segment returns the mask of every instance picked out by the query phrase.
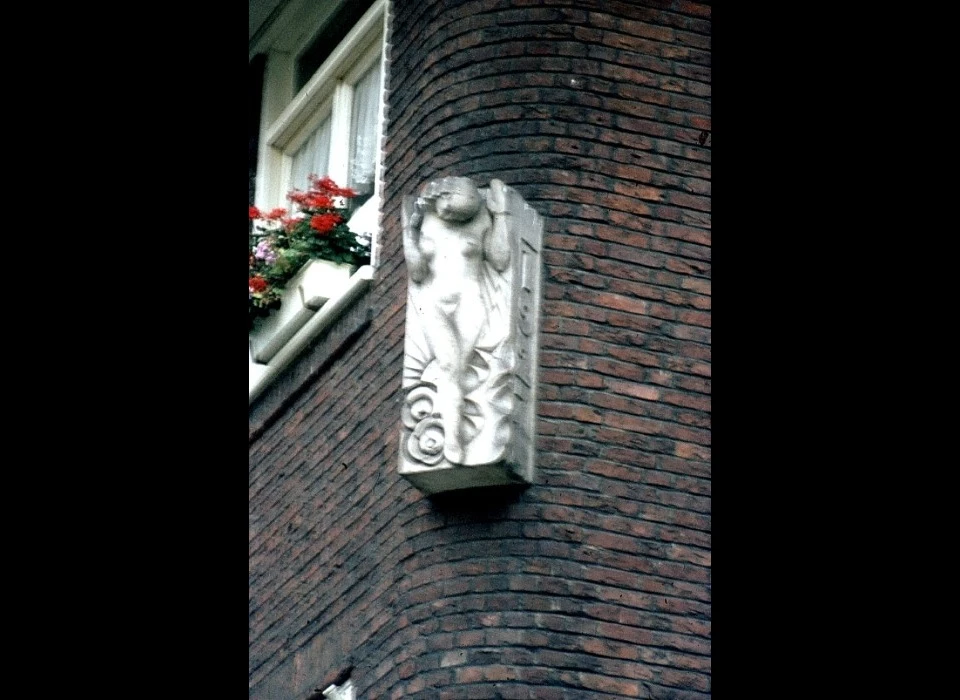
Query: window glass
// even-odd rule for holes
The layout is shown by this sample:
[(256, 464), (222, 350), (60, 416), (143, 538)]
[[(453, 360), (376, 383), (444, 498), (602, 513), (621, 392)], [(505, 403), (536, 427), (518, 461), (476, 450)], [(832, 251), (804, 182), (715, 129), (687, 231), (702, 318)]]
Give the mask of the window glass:
[(322, 29), (297, 59), (295, 69), (295, 81), (294, 88), (297, 92), (305, 85), (331, 52), (345, 37), (372, 4), (372, 0), (347, 0), (334, 16)]
[(380, 99), (381, 75), (381, 64), (377, 61), (357, 82), (354, 88), (351, 115), (351, 132), (350, 136), (352, 156), (349, 170), (348, 185), (358, 193), (356, 205), (361, 205), (373, 193), (377, 150), (376, 134)]
[(291, 171), (291, 188), (303, 190), (309, 186), (308, 175), (313, 174), (321, 176), (327, 174), (329, 166), (329, 159), (331, 132), (331, 120), (328, 116), (317, 128), (307, 140), (292, 156)]

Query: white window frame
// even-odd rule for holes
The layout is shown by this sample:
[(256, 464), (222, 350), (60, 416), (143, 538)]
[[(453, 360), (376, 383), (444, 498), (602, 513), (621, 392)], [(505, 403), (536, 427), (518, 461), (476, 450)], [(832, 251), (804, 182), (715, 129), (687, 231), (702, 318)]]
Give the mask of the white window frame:
[[(382, 141), (386, 76), (385, 38), (387, 0), (376, 0), (300, 90), (292, 96), (296, 59), (313, 41), (315, 33), (336, 9), (329, 4), (322, 10), (308, 12), (309, 2), (290, 10), (277, 24), (296, 26), (300, 33), (295, 43), (286, 45), (290, 35), (274, 28), (274, 41), (267, 52), (256, 181), (255, 205), (262, 209), (290, 206), (286, 196), (290, 189), (292, 156), (326, 117), (331, 115), (330, 164), (328, 175), (341, 186), (347, 186), (352, 155), (350, 135), (354, 85), (375, 63), (380, 62), (381, 88), (377, 121), (373, 205), (379, 208), (382, 186)], [(376, 268), (379, 249), (377, 231), (367, 231), (371, 236), (371, 265)], [(303, 24), (312, 21), (314, 32), (304, 33)]]

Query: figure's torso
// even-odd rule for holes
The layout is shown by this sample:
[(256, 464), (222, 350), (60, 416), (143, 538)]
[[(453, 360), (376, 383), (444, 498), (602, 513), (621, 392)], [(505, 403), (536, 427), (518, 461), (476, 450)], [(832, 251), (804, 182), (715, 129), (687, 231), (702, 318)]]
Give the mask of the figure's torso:
[(491, 218), (486, 209), (481, 209), (476, 218), (464, 223), (451, 223), (439, 218), (434, 212), (425, 212), (421, 228), (420, 249), (428, 264), (430, 275), (426, 281), (439, 301), (455, 302), (464, 290), (474, 290), (480, 282), (484, 237), (491, 227)]

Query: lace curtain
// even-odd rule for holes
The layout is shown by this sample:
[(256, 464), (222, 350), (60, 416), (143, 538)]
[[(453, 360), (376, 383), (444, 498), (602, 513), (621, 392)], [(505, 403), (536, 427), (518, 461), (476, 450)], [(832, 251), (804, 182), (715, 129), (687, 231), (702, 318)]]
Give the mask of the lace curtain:
[(351, 140), (353, 155), (350, 165), (348, 186), (355, 190), (362, 199), (372, 194), (374, 187), (374, 175), (377, 149), (376, 136), (381, 81), (380, 66), (377, 62), (355, 85), (351, 118)]
[(309, 186), (308, 177), (311, 173), (322, 176), (328, 173), (328, 167), (331, 133), (331, 121), (328, 117), (292, 157), (291, 176), (291, 188), (303, 190)]
[[(378, 62), (361, 77), (354, 86), (350, 135), (352, 158), (349, 165), (347, 185), (357, 192), (361, 201), (373, 193), (377, 148), (376, 137), (381, 81), (380, 66)], [(308, 175), (312, 173), (322, 176), (329, 174), (329, 166), (331, 131), (331, 121), (328, 117), (292, 157), (291, 187), (304, 190), (308, 185)]]

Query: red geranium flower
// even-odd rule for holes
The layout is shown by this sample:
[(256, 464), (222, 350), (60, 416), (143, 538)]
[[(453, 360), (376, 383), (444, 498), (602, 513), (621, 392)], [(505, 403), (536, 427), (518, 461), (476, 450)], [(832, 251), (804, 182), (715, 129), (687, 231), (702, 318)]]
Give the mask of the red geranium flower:
[(296, 190), (291, 190), (287, 195), (287, 199), (297, 204), (303, 205), (308, 195), (302, 191)]
[(338, 191), (338, 187), (334, 181), (328, 176), (317, 177), (316, 175), (310, 177), (310, 181), (316, 188), (334, 192)]
[(311, 175), (305, 190), (292, 189), (287, 196), (290, 203), (288, 208), (277, 207), (267, 211), (251, 206), (249, 211), (251, 219), (259, 219), (254, 225), (258, 232), (250, 234), (251, 251), (259, 240), (268, 240), (276, 258), (271, 260), (250, 255), (249, 284), (250, 289), (249, 304), (251, 325), (255, 319), (266, 316), (279, 305), (286, 284), (307, 260), (313, 259), (345, 262), (355, 266), (369, 260), (368, 246), (343, 224), (348, 210), (347, 200), (357, 195), (352, 189), (338, 186), (331, 178)]
[(316, 209), (325, 209), (333, 207), (333, 200), (328, 196), (321, 194), (316, 194), (306, 198), (305, 205), (308, 207)]
[(318, 177), (314, 175), (310, 177), (310, 181), (314, 188), (319, 190), (323, 190), (332, 196), (341, 196), (351, 198), (356, 196), (356, 192), (349, 188), (341, 188), (328, 176)]
[(310, 221), (310, 226), (320, 234), (324, 234), (328, 233), (339, 223), (343, 220), (340, 215), (331, 213), (314, 215)]

